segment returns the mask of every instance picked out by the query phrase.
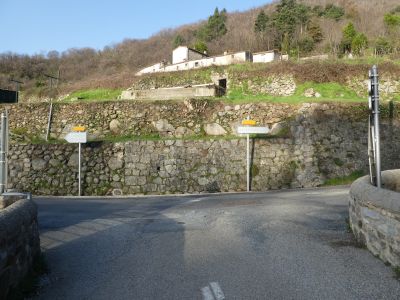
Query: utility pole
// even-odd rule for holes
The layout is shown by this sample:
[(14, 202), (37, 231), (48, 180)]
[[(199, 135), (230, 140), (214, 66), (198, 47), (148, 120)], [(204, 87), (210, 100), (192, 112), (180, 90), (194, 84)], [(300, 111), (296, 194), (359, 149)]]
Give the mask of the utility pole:
[[(52, 96), (51, 96), (48, 119), (48, 123), (46, 135), (46, 141), (48, 141), (50, 133), (50, 131), (53, 107), (53, 100)], [(53, 86), (53, 80), (56, 80), (56, 87), (58, 86), (59, 76), (57, 77), (51, 75), (45, 74), (43, 75), (48, 78), (49, 78), (50, 82), (50, 88), (52, 92)], [(60, 70), (58, 70), (58, 75), (60, 74)]]
[(48, 78), (49, 78), (50, 82), (50, 88), (52, 91), (53, 87), (53, 81), (54, 79), (56, 84), (55, 85), (57, 88), (58, 84), (60, 71), (58, 71), (58, 77), (46, 74), (43, 75)]

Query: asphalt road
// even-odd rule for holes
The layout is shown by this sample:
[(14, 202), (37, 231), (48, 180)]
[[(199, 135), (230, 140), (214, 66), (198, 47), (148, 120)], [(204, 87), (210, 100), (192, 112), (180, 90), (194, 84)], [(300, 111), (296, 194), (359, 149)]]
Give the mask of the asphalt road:
[(400, 284), (391, 269), (364, 249), (358, 247), (351, 235), (347, 230), (348, 188), (336, 188), (269, 192), (263, 193), (153, 197), (118, 199), (97, 199), (37, 198), (42, 245), (51, 270), (49, 284), (42, 289), (38, 299), (204, 299), (208, 300), (227, 299), (400, 299)]

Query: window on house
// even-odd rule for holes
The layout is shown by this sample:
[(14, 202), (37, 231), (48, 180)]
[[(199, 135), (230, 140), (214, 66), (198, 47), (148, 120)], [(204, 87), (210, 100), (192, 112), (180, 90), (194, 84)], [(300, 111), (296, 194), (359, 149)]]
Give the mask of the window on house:
[(195, 67), (198, 67), (199, 66), (199, 62), (195, 62)]

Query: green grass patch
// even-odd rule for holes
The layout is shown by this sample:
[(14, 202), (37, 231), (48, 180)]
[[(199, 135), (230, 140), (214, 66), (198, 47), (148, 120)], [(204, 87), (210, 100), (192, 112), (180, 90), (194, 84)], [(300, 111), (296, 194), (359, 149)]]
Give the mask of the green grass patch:
[[(306, 82), (297, 86), (295, 93), (291, 96), (274, 96), (266, 94), (252, 94), (252, 92), (248, 90), (248, 87), (244, 84), (242, 88), (235, 88), (230, 91), (227, 96), (222, 98), (223, 101), (229, 103), (265, 102), (297, 104), (315, 102), (346, 102), (350, 103), (359, 102), (366, 102), (366, 98), (361, 98), (353, 91), (344, 86), (334, 82), (326, 83), (320, 83)], [(304, 96), (305, 91), (312, 88), (316, 92), (317, 92), (322, 96), (318, 98), (314, 97), (309, 98)]]
[(355, 171), (348, 176), (335, 178), (329, 179), (322, 185), (325, 186), (329, 186), (342, 185), (346, 185), (350, 184), (360, 177), (364, 176), (364, 172), (360, 171)]
[(400, 60), (396, 59), (391, 59), (390, 57), (386, 56), (381, 56), (377, 57), (371, 56), (367, 56), (363, 57), (358, 57), (351, 59), (345, 58), (339, 59), (336, 61), (343, 63), (351, 65), (378, 65), (384, 63), (389, 63), (400, 64)]
[(71, 93), (68, 97), (64, 99), (65, 102), (80, 101), (95, 101), (114, 100), (116, 99), (121, 95), (122, 89), (92, 89), (88, 90), (82, 90)]

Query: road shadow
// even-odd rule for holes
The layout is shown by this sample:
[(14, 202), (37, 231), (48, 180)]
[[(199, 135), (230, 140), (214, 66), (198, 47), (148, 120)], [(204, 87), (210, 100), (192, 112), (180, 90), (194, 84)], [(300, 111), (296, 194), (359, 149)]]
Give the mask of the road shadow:
[[(47, 201), (39, 200), (39, 219), (42, 250), (47, 258), (50, 270), (48, 285), (41, 290), (38, 299), (109, 299), (111, 294), (120, 299), (157, 299), (162, 298), (167, 286), (180, 279), (184, 275), (185, 222), (169, 210), (189, 201), (194, 197), (181, 197), (165, 201), (154, 199), (144, 199), (116, 201), (77, 200)], [(145, 289), (146, 282), (153, 282), (152, 287), (156, 281), (160, 289)], [(180, 292), (174, 289), (174, 293)]]

